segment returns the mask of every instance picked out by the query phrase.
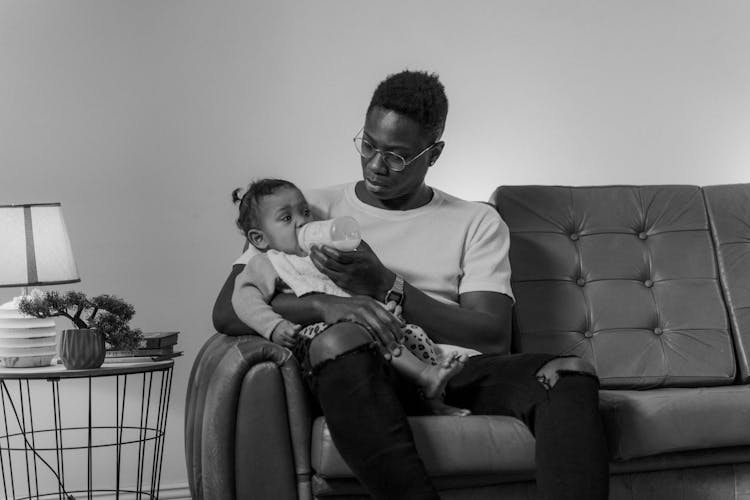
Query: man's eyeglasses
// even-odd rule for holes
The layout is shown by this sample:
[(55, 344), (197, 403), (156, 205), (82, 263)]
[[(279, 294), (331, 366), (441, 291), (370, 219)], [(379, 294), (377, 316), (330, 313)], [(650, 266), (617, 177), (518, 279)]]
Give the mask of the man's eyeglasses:
[(389, 170), (397, 172), (402, 171), (437, 144), (437, 142), (431, 144), (414, 156), (409, 160), (396, 153), (379, 149), (361, 136), (362, 130), (353, 139), (356, 150), (362, 158), (369, 160), (373, 158), (377, 153), (381, 154), (382, 161), (388, 166)]

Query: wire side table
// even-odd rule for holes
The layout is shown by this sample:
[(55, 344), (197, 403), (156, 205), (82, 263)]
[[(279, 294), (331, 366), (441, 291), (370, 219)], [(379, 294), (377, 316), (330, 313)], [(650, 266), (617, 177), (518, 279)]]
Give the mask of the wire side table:
[(105, 496), (112, 498), (158, 499), (174, 361), (167, 360), (130, 363), (105, 363), (101, 368), (86, 370), (67, 370), (62, 365), (34, 368), (0, 368), (0, 469), (1, 473), (0, 498), (20, 500), (35, 499), (77, 500)]

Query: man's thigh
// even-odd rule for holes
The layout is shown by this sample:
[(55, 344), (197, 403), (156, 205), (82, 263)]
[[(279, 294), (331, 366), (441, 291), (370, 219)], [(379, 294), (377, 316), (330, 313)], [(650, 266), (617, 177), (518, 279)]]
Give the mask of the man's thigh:
[(462, 371), (449, 381), (446, 391), (445, 403), (459, 407), (467, 408), (475, 414), (486, 414), (515, 416), (528, 424), (532, 423), (534, 407), (539, 402), (547, 399), (547, 390), (536, 378), (537, 371), (557, 356), (549, 354), (539, 354), (523, 353), (510, 355), (488, 354), (470, 357)]

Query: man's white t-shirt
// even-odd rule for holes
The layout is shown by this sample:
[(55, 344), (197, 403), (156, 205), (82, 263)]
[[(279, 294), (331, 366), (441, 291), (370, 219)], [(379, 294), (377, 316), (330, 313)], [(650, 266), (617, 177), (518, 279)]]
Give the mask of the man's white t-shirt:
[[(414, 209), (402, 211), (387, 210), (370, 206), (358, 199), (355, 193), (356, 182), (327, 188), (303, 191), (316, 219), (326, 219), (347, 215), (356, 219), (360, 226), (361, 235), (386, 267), (401, 276), (409, 283), (435, 299), (445, 303), (458, 304), (459, 295), (466, 292), (481, 291), (499, 292), (513, 297), (510, 284), (509, 241), (509, 230), (494, 208), (485, 204), (463, 200), (433, 188), (433, 199), (425, 205)], [(258, 251), (251, 247), (234, 264), (244, 264)]]

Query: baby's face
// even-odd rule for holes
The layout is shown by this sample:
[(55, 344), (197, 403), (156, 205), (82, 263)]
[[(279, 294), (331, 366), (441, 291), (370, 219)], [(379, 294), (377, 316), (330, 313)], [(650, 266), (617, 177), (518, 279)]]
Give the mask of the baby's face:
[(310, 209), (303, 195), (299, 190), (285, 187), (278, 190), (274, 193), (263, 198), (260, 205), (260, 228), (263, 233), (269, 249), (274, 249), (288, 254), (305, 255), (299, 247), (297, 237), (297, 230), (305, 224), (313, 220)]

